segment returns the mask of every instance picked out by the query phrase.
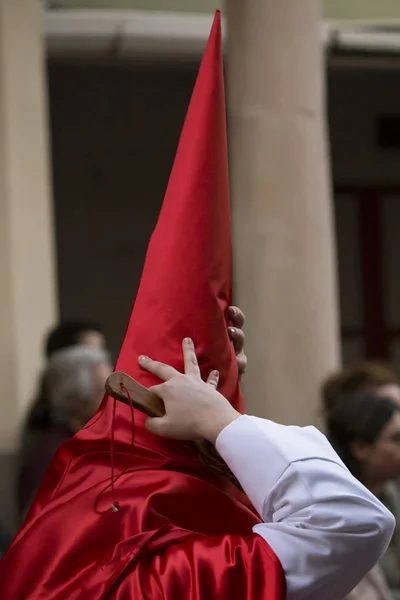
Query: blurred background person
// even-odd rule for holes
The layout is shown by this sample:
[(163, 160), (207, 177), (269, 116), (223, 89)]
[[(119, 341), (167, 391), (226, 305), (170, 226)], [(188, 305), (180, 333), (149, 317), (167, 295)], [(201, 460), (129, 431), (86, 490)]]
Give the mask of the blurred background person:
[[(346, 414), (346, 419), (358, 419), (360, 397), (375, 397), (374, 403), (392, 401), (396, 407), (400, 409), (400, 381), (395, 372), (386, 364), (374, 361), (365, 361), (354, 366), (345, 368), (334, 373), (326, 379), (321, 388), (322, 407), (329, 434), (332, 415), (336, 414), (336, 405), (340, 406), (339, 414)], [(397, 524), (390, 548), (390, 551), (385, 558), (385, 569), (389, 584), (398, 599), (399, 596), (400, 582), (400, 493), (399, 480), (400, 474), (394, 470), (391, 476), (383, 468), (382, 475), (385, 479), (385, 485), (379, 485), (379, 498), (395, 516)], [(355, 405), (345, 409), (342, 403), (353, 404)], [(349, 426), (356, 428), (357, 422)], [(391, 448), (396, 448), (393, 441)]]
[(327, 413), (332, 410), (338, 399), (345, 395), (349, 397), (353, 394), (357, 394), (361, 392), (367, 392), (389, 398), (400, 405), (400, 380), (394, 371), (388, 366), (380, 362), (366, 361), (354, 366), (347, 367), (332, 374), (324, 381), (321, 388), (322, 410)]
[[(367, 392), (359, 392), (354, 394), (337, 396), (330, 412), (326, 414), (327, 435), (330, 441), (349, 470), (368, 488), (387, 505), (397, 519), (400, 519), (400, 505), (398, 493), (392, 482), (400, 476), (400, 407), (392, 399)], [(400, 600), (400, 535), (397, 527), (388, 550), (378, 565), (362, 581), (349, 596), (349, 600)]]
[[(76, 345), (79, 345), (96, 348), (105, 349), (107, 345), (102, 326), (98, 323), (87, 320), (75, 320), (73, 321), (63, 321), (51, 330), (47, 336), (44, 343), (44, 351), (46, 359), (49, 360), (56, 351)], [(22, 443), (31, 432), (35, 433), (39, 428), (48, 427), (51, 423), (51, 418), (49, 406), (44, 383), (43, 374), (39, 380), (38, 391), (28, 410), (27, 415), (22, 431)]]
[(17, 483), (19, 516), (25, 515), (53, 456), (62, 443), (69, 439), (93, 417), (104, 394), (105, 381), (112, 370), (112, 366), (108, 352), (102, 347), (74, 345), (52, 353), (42, 379), (42, 383), (46, 405), (46, 418), (37, 426), (30, 429), (21, 446)]

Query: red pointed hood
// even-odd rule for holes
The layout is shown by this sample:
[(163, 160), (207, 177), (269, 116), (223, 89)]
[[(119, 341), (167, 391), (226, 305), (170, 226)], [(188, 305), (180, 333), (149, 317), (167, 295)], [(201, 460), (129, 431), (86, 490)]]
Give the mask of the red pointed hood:
[(222, 55), (220, 13), (217, 13), (192, 96), (184, 125), (160, 216), (149, 245), (141, 282), (117, 365), (117, 370), (124, 371), (148, 387), (156, 382), (154, 377), (141, 369), (137, 363), (138, 355), (144, 354), (183, 370), (181, 343), (184, 337), (190, 336), (195, 342), (203, 377), (207, 377), (211, 370), (217, 368), (220, 372), (220, 390), (238, 410), (243, 409), (234, 350), (227, 335), (227, 309), (231, 301), (231, 235), (225, 102)]
[[(125, 372), (147, 387), (160, 382), (138, 365), (138, 358), (142, 353), (183, 371), (182, 339), (189, 336), (194, 340), (202, 374), (205, 379), (214, 368), (220, 371), (220, 391), (239, 411), (243, 408), (234, 349), (227, 332), (227, 313), (231, 300), (231, 239), (225, 101), (222, 58), (220, 13), (217, 12), (189, 106), (160, 216), (149, 245), (140, 285), (115, 370)], [(114, 438), (113, 454), (118, 469), (134, 468), (138, 457), (144, 448), (151, 463), (169, 470), (178, 469), (187, 472), (204, 471), (192, 447), (151, 434), (144, 426), (145, 416), (135, 411), (135, 433), (132, 447), (132, 419), (129, 407), (118, 402), (114, 413), (114, 401), (106, 395), (96, 416), (74, 438), (62, 448), (50, 468), (31, 512), (32, 516), (39, 513), (53, 494), (55, 480), (62, 479), (64, 488), (76, 486), (75, 473), (65, 470), (72, 457), (82, 464), (76, 473), (89, 483), (85, 470), (96, 464), (90, 475), (92, 485), (101, 480), (110, 482), (110, 449)]]
[[(226, 123), (220, 16), (217, 12), (187, 113), (160, 216), (149, 245), (140, 285), (115, 370), (125, 372), (147, 387), (160, 382), (138, 365), (138, 357), (142, 354), (171, 365), (183, 372), (182, 339), (189, 336), (194, 340), (202, 374), (205, 379), (214, 368), (220, 371), (219, 391), (240, 411), (244, 407), (238, 381), (238, 371), (234, 349), (227, 332), (227, 311), (231, 301), (231, 240)], [(106, 396), (97, 414), (88, 425), (75, 436), (70, 445), (64, 446), (65, 458), (60, 464), (59, 474), (65, 483), (69, 481), (63, 470), (70, 452), (76, 456), (84, 453), (89, 465), (91, 446), (104, 452), (101, 464), (109, 476), (110, 443), (113, 436), (122, 462), (126, 466), (132, 462), (132, 452), (140, 452), (140, 448), (146, 448), (161, 460), (169, 458), (165, 468), (191, 470), (198, 462), (196, 454), (184, 444), (153, 435), (144, 428), (144, 415), (135, 411), (135, 444), (132, 450), (132, 421), (129, 407), (118, 402), (114, 418), (113, 400)], [(44, 484), (33, 511), (39, 511), (47, 501)], [(49, 477), (50, 490), (55, 480)], [(96, 477), (101, 476), (98, 464)], [(52, 466), (54, 474), (57, 461)]]

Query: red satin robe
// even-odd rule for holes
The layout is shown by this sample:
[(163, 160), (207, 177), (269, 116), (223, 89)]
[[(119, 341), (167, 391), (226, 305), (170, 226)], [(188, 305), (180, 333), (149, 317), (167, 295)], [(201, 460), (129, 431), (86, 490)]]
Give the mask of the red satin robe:
[[(136, 413), (136, 433), (133, 447), (130, 438), (130, 412), (128, 407), (118, 406), (115, 428), (116, 434), (114, 458), (116, 475), (121, 474), (112, 493), (110, 485), (110, 453), (109, 426), (112, 410), (112, 400), (105, 400), (103, 408), (87, 427), (60, 449), (51, 466), (25, 525), (0, 564), (0, 596), (9, 600), (41, 599), (46, 600), (110, 599), (121, 600), (255, 600), (283, 600), (285, 596), (285, 579), (280, 563), (266, 542), (251, 529), (260, 520), (244, 496), (226, 480), (208, 472), (189, 448), (181, 443), (153, 437), (143, 428), (143, 415)], [(110, 508), (114, 498), (118, 501), (119, 511), (115, 512)]]

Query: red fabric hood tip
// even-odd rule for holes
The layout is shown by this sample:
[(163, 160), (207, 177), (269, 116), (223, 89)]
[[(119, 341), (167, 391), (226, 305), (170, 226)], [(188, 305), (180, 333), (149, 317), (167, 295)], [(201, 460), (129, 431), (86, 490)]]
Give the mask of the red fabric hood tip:
[[(116, 371), (123, 371), (147, 387), (159, 382), (155, 377), (141, 368), (138, 363), (138, 357), (143, 354), (171, 365), (183, 372), (182, 340), (189, 335), (194, 341), (202, 375), (205, 379), (214, 368), (220, 372), (219, 390), (238, 411), (245, 412), (238, 380), (238, 371), (234, 349), (227, 332), (228, 320), (227, 312), (232, 299), (232, 252), (226, 120), (220, 13), (217, 12), (200, 68), (184, 124), (159, 219), (150, 241), (140, 284), (116, 367)], [(158, 449), (178, 455), (187, 454), (186, 448), (181, 444), (156, 438), (143, 427), (144, 417), (136, 412), (136, 443), (150, 449)], [(106, 396), (98, 415), (85, 430), (85, 435), (111, 439), (112, 403)], [(116, 439), (131, 444), (131, 427), (129, 410), (122, 406), (117, 406)]]

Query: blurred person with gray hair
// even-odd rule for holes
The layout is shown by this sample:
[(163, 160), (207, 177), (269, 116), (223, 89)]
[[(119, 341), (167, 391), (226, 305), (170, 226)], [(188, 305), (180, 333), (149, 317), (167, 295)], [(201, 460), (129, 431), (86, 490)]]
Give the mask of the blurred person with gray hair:
[[(105, 349), (107, 344), (102, 324), (97, 323), (86, 319), (84, 320), (65, 320), (60, 322), (47, 333), (43, 346), (46, 362), (56, 353), (61, 350), (77, 345), (100, 348)], [(46, 393), (44, 371), (39, 377), (38, 388), (34, 397), (28, 409), (24, 424), (22, 430), (22, 443), (24, 443), (24, 438), (37, 430), (52, 424), (52, 417), (50, 411), (48, 399)]]
[(51, 356), (44, 374), (43, 380), (49, 404), (51, 421), (47, 426), (34, 431), (25, 439), (21, 449), (18, 476), (18, 508), (21, 516), (26, 514), (48, 466), (53, 456), (62, 443), (68, 440), (88, 422), (96, 412), (104, 393), (104, 384), (112, 369), (109, 355), (103, 348), (75, 345), (58, 351)]

